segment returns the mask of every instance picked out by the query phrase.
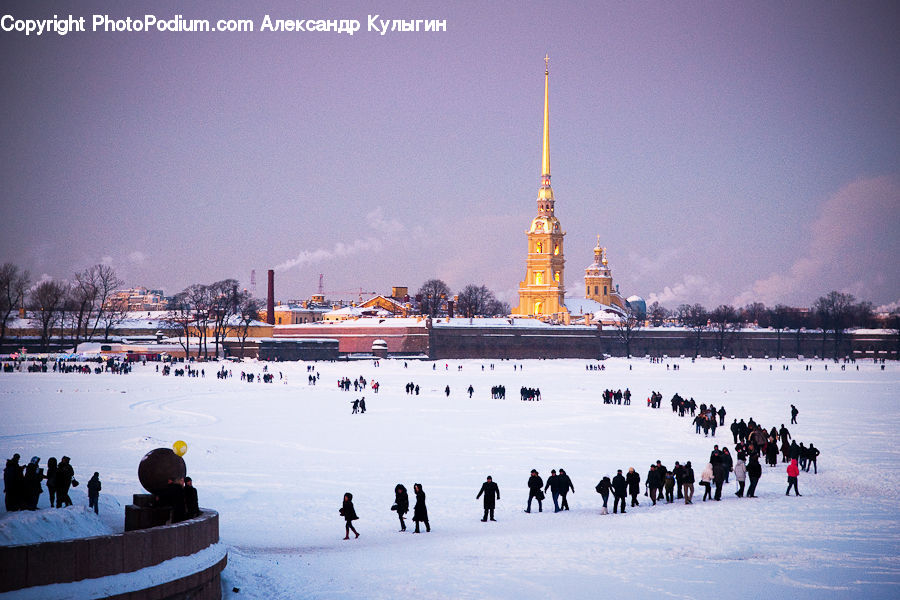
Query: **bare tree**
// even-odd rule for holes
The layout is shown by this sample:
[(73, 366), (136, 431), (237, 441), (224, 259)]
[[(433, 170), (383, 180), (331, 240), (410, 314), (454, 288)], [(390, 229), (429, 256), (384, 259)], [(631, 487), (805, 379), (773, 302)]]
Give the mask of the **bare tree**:
[(697, 303), (692, 305), (688, 304), (682, 304), (675, 310), (679, 321), (683, 326), (691, 330), (694, 334), (694, 355), (699, 357), (702, 337), (702, 333), (707, 329), (708, 325), (709, 316), (707, 311), (701, 304)]
[(215, 349), (215, 356), (219, 357), (219, 348), (226, 336), (229, 320), (237, 311), (238, 296), (237, 291), (237, 281), (233, 279), (227, 279), (213, 283), (209, 287), (210, 315), (213, 325), (213, 329)]
[(172, 301), (171, 307), (164, 320), (167, 325), (178, 332), (178, 338), (179, 342), (185, 351), (185, 358), (190, 358), (190, 347), (191, 327), (192, 311), (191, 306), (188, 300), (186, 291), (182, 291), (175, 295)]
[(99, 281), (97, 265), (82, 272), (76, 273), (70, 291), (67, 307), (71, 315), (71, 324), (74, 342), (76, 348), (83, 336), (87, 338), (89, 334), (89, 324), (93, 319), (95, 310), (102, 310), (99, 301)]
[(760, 302), (754, 302), (748, 304), (741, 309), (739, 317), (743, 322), (750, 324), (755, 324), (763, 326), (761, 321), (765, 322), (767, 316), (767, 310), (764, 304)]
[(426, 314), (432, 317), (438, 316), (441, 313), (444, 302), (450, 297), (450, 290), (446, 283), (438, 279), (432, 279), (425, 282), (416, 293), (416, 297), (419, 304), (421, 314)]
[(109, 340), (111, 331), (116, 327), (124, 322), (128, 314), (128, 302), (126, 298), (109, 297), (104, 308), (98, 312), (99, 316), (99, 325), (103, 327), (103, 340)]
[(627, 357), (631, 357), (631, 344), (636, 339), (643, 324), (645, 315), (631, 307), (630, 305), (626, 305), (625, 312), (615, 323), (618, 338), (624, 343)]
[(509, 314), (503, 311), (509, 309), (502, 303), (497, 300), (493, 292), (484, 285), (480, 286), (469, 284), (461, 291), (458, 296), (457, 310), (460, 316), (468, 317), (481, 316), (492, 316), (500, 314)]
[(828, 331), (833, 332), (834, 350), (833, 358), (837, 360), (839, 355), (841, 342), (842, 343), (845, 329), (849, 326), (855, 310), (855, 298), (850, 294), (833, 291), (817, 299), (813, 305), (812, 309), (818, 319), (823, 332), (823, 349), (822, 356), (825, 357), (825, 341)]
[(709, 321), (715, 336), (716, 350), (719, 356), (724, 356), (735, 333), (739, 328), (738, 315), (734, 307), (730, 305), (720, 305), (709, 314)]
[(770, 325), (777, 333), (777, 358), (781, 358), (782, 354), (781, 343), (782, 332), (789, 327), (791, 320), (791, 314), (792, 310), (788, 306), (781, 304), (777, 304), (774, 308), (770, 309), (768, 319)]
[(249, 333), (250, 328), (252, 324), (258, 321), (260, 312), (263, 307), (263, 302), (246, 292), (239, 293), (237, 308), (238, 326), (237, 331), (240, 342), (241, 356), (243, 359), (245, 343)]
[(511, 312), (511, 308), (507, 302), (494, 298), (491, 304), (488, 308), (486, 314), (490, 316), (503, 317), (508, 316)]
[(811, 319), (810, 315), (795, 309), (791, 309), (788, 314), (787, 328), (794, 330), (795, 342), (795, 352), (797, 356), (802, 355), (802, 345), (803, 332), (805, 328), (811, 326)]
[(33, 313), (32, 322), (41, 329), (41, 351), (47, 351), (53, 327), (60, 318), (68, 287), (66, 283), (53, 280), (45, 280), (38, 284), (31, 292), (29, 296), (29, 303)]
[(211, 312), (211, 291), (209, 286), (202, 284), (193, 284), (184, 290), (186, 295), (186, 299), (192, 311), (192, 322), (198, 336), (198, 346), (197, 357), (199, 358), (202, 350), (204, 356), (208, 356), (207, 335), (209, 324), (212, 317)]
[(113, 298), (114, 292), (123, 286), (123, 282), (109, 265), (98, 264), (91, 268), (90, 276), (97, 293), (96, 302), (98, 306), (93, 326), (86, 338), (90, 340), (96, 335), (98, 328), (103, 327), (104, 339), (108, 340), (111, 329), (122, 323), (127, 315), (128, 306), (126, 301)]
[(4, 263), (0, 268), (0, 347), (5, 342), (7, 325), (11, 316), (23, 303), (30, 281), (29, 271), (20, 271), (18, 267), (11, 263)]
[(654, 301), (648, 309), (648, 318), (652, 326), (659, 327), (663, 325), (665, 321), (670, 315), (670, 311), (664, 307), (660, 305), (658, 301)]

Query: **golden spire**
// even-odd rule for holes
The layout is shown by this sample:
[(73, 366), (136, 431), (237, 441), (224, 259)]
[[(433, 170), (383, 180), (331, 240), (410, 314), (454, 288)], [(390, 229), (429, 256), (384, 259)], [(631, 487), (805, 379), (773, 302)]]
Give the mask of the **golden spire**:
[(542, 171), (542, 177), (546, 177), (549, 185), (550, 169), (549, 138), (549, 55), (545, 55), (545, 89), (544, 108), (543, 131)]
[(543, 132), (542, 163), (541, 184), (538, 199), (538, 211), (540, 216), (553, 216), (554, 210), (554, 205), (553, 192), (550, 183), (549, 125), (549, 54), (544, 57), (545, 63), (545, 86), (544, 109)]

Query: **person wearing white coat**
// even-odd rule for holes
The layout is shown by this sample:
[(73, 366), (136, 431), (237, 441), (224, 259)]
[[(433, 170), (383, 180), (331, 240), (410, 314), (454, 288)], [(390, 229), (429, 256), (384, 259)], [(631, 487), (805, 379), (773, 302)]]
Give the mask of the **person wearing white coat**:
[(712, 499), (711, 484), (713, 476), (713, 468), (711, 463), (708, 463), (704, 469), (701, 475), (700, 485), (704, 488), (704, 493), (702, 501), (706, 501), (708, 498)]
[(738, 485), (738, 489), (735, 493), (736, 496), (743, 497), (746, 478), (747, 473), (745, 464), (743, 460), (738, 460), (733, 469)]

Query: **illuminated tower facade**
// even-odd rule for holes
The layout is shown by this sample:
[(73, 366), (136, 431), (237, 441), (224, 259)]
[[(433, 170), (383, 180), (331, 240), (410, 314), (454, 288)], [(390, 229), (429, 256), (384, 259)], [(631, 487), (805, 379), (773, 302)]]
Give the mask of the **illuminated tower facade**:
[(594, 261), (585, 268), (585, 298), (608, 306), (620, 308), (624, 310), (625, 304), (614, 285), (606, 254), (606, 248), (600, 246), (600, 240), (599, 235), (594, 250)]
[(565, 234), (562, 230), (559, 221), (554, 214), (554, 196), (550, 181), (549, 126), (549, 58), (545, 56), (545, 84), (541, 183), (537, 200), (537, 216), (533, 219), (527, 232), (528, 248), (525, 279), (519, 285), (519, 304), (513, 311), (513, 315), (524, 316), (549, 317), (556, 315), (565, 315), (567, 311), (564, 301), (564, 264), (563, 239)]

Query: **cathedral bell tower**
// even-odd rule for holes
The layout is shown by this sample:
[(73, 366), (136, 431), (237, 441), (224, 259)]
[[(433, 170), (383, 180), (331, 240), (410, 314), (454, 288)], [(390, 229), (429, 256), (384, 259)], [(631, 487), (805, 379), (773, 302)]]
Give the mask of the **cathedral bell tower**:
[(537, 216), (533, 219), (527, 232), (528, 248), (525, 279), (519, 285), (519, 304), (513, 311), (513, 315), (522, 316), (547, 317), (567, 313), (564, 301), (564, 267), (563, 238), (565, 234), (561, 229), (559, 221), (554, 214), (554, 196), (550, 181), (549, 126), (549, 57), (545, 56), (545, 82), (541, 181), (537, 201)]

